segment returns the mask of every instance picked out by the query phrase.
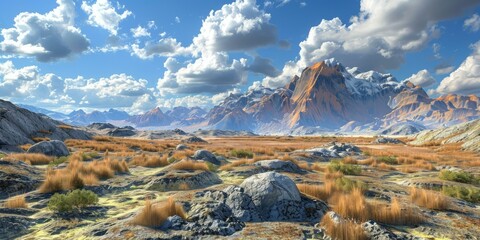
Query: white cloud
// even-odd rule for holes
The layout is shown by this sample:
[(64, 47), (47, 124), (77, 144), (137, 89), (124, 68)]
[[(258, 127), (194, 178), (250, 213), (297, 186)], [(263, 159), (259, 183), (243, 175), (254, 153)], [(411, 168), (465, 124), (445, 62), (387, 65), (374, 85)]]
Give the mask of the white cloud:
[(479, 31), (480, 29), (480, 16), (477, 14), (473, 14), (471, 18), (469, 18), (464, 21), (464, 25), (465, 29), (470, 29), (470, 31), (475, 32)]
[(17, 15), (14, 20), (14, 28), (5, 28), (0, 31), (4, 39), (0, 44), (0, 53), (14, 55), (34, 57), (39, 61), (46, 62), (68, 57), (81, 53), (88, 49), (89, 41), (74, 24), (75, 12), (75, 6), (72, 0), (57, 0), (58, 7), (45, 14), (23, 12)]
[(451, 72), (455, 69), (454, 66), (448, 65), (450, 64), (441, 64), (435, 67), (435, 73), (438, 75), (447, 74)]
[(214, 105), (217, 105), (224, 101), (230, 94), (238, 94), (242, 92), (239, 88), (235, 88), (231, 90), (230, 90), (220, 93), (216, 94), (212, 96), (211, 100)]
[(440, 53), (441, 45), (437, 43), (435, 43), (432, 45), (432, 49), (434, 53), (434, 57), (437, 59), (441, 59), (442, 57)]
[(463, 63), (454, 71), (447, 77), (442, 80), (436, 91), (442, 94), (454, 93), (461, 94), (480, 94), (480, 41), (479, 41), (472, 45), (473, 53), (465, 59)]
[(117, 30), (118, 32), (120, 22), (125, 19), (132, 14), (130, 11), (126, 10), (122, 13), (117, 13), (117, 9), (107, 0), (97, 0), (94, 4), (90, 5), (85, 1), (82, 2), (81, 8), (88, 14), (88, 18), (87, 23), (93, 26), (102, 28), (109, 31), (113, 35), (117, 35)]
[(179, 17), (177, 15), (175, 18), (175, 22), (178, 23), (182, 22), (181, 21)]
[(405, 79), (405, 80), (409, 81), (418, 86), (420, 86), (424, 88), (429, 87), (436, 83), (436, 81), (430, 74), (426, 69), (422, 69), (424, 70), (421, 70), (415, 74), (412, 74), (409, 78)]
[(5, 99), (18, 103), (28, 104), (34, 102), (37, 106), (42, 107), (58, 108), (59, 107), (72, 109), (85, 108), (118, 108), (138, 112), (144, 111), (152, 108), (151, 102), (155, 103), (154, 88), (147, 88), (148, 80), (140, 79), (136, 79), (131, 76), (124, 74), (116, 74), (106, 77), (98, 79), (86, 78), (79, 76), (75, 78), (63, 78), (50, 73), (42, 75), (37, 66), (28, 66), (20, 68), (16, 68), (10, 60), (0, 64), (0, 95)]
[[(439, 34), (435, 24), (440, 21), (461, 15), (466, 10), (477, 5), (480, 1), (463, 0), (453, 1), (446, 1), (440, 4), (435, 0), (424, 0), (420, 1), (412, 0), (396, 1), (380, 0), (362, 0), (360, 6), (360, 14), (352, 17), (349, 24), (344, 24), (338, 17), (331, 20), (322, 20), (320, 24), (311, 28), (307, 38), (299, 44), (301, 49), (299, 54), (300, 58), (296, 63), (296, 68), (292, 70), (296, 75), (304, 68), (316, 62), (334, 57), (345, 65), (358, 67), (363, 70), (373, 70), (382, 71), (399, 67), (404, 61), (404, 54), (423, 48), (427, 42)], [(263, 84), (275, 83), (276, 86), (284, 84), (290, 80), (292, 67), (289, 62), (283, 73), (275, 79), (266, 77)]]
[(174, 38), (163, 38), (156, 42), (145, 42), (145, 46), (141, 47), (137, 44), (132, 44), (132, 55), (135, 55), (142, 59), (151, 59), (156, 56), (169, 56), (184, 55), (190, 52), (187, 48), (181, 46), (181, 43)]
[(138, 28), (134, 28), (130, 29), (132, 33), (134, 38), (147, 37), (151, 36), (150, 35), (150, 33), (147, 29), (140, 26), (136, 27)]
[(158, 106), (166, 108), (172, 108), (180, 106), (187, 107), (197, 107), (208, 108), (212, 106), (212, 101), (210, 97), (203, 95), (188, 95), (188, 96), (164, 99), (159, 99), (157, 103)]
[(276, 28), (269, 23), (271, 15), (258, 8), (255, 0), (238, 0), (230, 4), (223, 5), (221, 9), (216, 11), (211, 11), (209, 15), (204, 21), (200, 30), (200, 34), (193, 39), (194, 44), (198, 51), (208, 51), (212, 52), (221, 51), (247, 50), (275, 43), (277, 37)]

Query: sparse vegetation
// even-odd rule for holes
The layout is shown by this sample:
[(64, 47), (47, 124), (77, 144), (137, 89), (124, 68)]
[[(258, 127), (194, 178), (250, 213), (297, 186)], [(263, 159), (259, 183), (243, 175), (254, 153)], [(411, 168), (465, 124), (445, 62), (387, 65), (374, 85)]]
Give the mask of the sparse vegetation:
[(11, 197), (6, 200), (5, 205), (6, 208), (28, 208), (25, 198), (23, 195), (19, 195), (17, 196)]
[(479, 203), (480, 201), (480, 190), (477, 188), (472, 187), (454, 186), (443, 186), (442, 191), (442, 193), (448, 196), (464, 200), (470, 202), (475, 203)]
[(459, 171), (441, 170), (439, 174), (439, 178), (445, 180), (471, 184), (476, 184), (480, 182), (480, 179), (475, 177), (473, 174), (463, 171)]
[(65, 130), (69, 130), (73, 129), (73, 127), (69, 125), (63, 124), (57, 125), (58, 128)]
[(47, 165), (50, 167), (57, 166), (68, 161), (68, 157), (64, 156), (56, 158)]
[(448, 199), (444, 196), (436, 192), (428, 190), (414, 188), (410, 188), (410, 197), (411, 201), (419, 206), (435, 210), (441, 210), (448, 209), (450, 205), (450, 203)]
[(146, 199), (144, 208), (137, 214), (133, 220), (133, 224), (144, 226), (151, 227), (161, 226), (169, 216), (173, 216), (176, 215), (186, 219), (186, 214), (183, 209), (182, 205), (175, 202), (171, 196), (166, 202), (162, 202), (157, 204), (153, 204), (150, 200)]
[(77, 189), (65, 194), (61, 194), (57, 193), (53, 195), (50, 199), (48, 203), (48, 208), (53, 211), (60, 212), (67, 212), (76, 210), (80, 210), (90, 205), (94, 205), (94, 204), (98, 203), (98, 196), (93, 192), (89, 190), (79, 190)]
[(235, 149), (230, 151), (230, 155), (234, 157), (241, 158), (252, 158), (254, 157), (254, 153), (251, 151), (246, 150), (242, 149)]
[(140, 155), (135, 156), (132, 160), (132, 164), (134, 165), (146, 167), (163, 167), (169, 165), (168, 156), (166, 155), (161, 156), (159, 155), (147, 155), (143, 153)]
[(360, 166), (351, 164), (346, 164), (341, 162), (337, 160), (332, 160), (328, 166), (328, 168), (330, 171), (331, 172), (341, 172), (346, 175), (359, 175), (361, 172), (362, 171)]
[(193, 160), (183, 160), (181, 161), (176, 163), (171, 166), (173, 168), (171, 169), (182, 170), (199, 170), (210, 171), (210, 169), (208, 165), (204, 162), (201, 162)]
[(399, 163), (398, 162), (395, 156), (381, 156), (376, 158), (377, 161), (392, 165), (395, 164)]
[(53, 157), (38, 153), (13, 153), (3, 158), (6, 160), (20, 160), (32, 165), (39, 165), (48, 164), (54, 160), (54, 158)]

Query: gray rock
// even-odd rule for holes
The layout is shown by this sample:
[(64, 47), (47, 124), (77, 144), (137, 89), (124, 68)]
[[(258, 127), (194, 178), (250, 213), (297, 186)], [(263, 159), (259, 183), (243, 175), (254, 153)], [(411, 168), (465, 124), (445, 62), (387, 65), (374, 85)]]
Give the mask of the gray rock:
[(379, 144), (403, 144), (405, 143), (399, 140), (394, 138), (383, 137), (379, 137), (372, 143)]
[(122, 128), (117, 128), (108, 132), (107, 135), (111, 136), (122, 137), (127, 137), (132, 136), (136, 134), (136, 131), (133, 129), (126, 127)]
[(179, 144), (175, 147), (177, 148), (175, 149), (179, 151), (188, 149), (188, 146), (184, 144)]
[(294, 182), (286, 176), (275, 172), (267, 172), (254, 175), (244, 180), (240, 186), (244, 188), (246, 194), (250, 195), (255, 205), (260, 211), (261, 215), (266, 218), (269, 218), (271, 209), (283, 200), (296, 201), (300, 201), (301, 199), (300, 194)]
[(365, 222), (361, 225), (369, 239), (376, 240), (393, 240), (402, 239), (387, 229), (383, 227), (374, 221), (370, 220), (370, 221)]
[(27, 152), (30, 153), (41, 153), (46, 155), (59, 157), (64, 156), (68, 156), (69, 152), (67, 146), (61, 141), (57, 140), (53, 140), (51, 141), (43, 141), (35, 144), (29, 148)]
[(111, 129), (118, 128), (114, 125), (109, 123), (93, 123), (89, 125), (86, 127), (98, 130), (109, 129)]
[(167, 219), (163, 224), (161, 227), (161, 229), (167, 230), (168, 229), (177, 230), (181, 230), (182, 228), (186, 223), (180, 216), (175, 215), (167, 218)]
[(261, 221), (260, 214), (259, 216), (258, 210), (250, 196), (245, 193), (243, 188), (236, 186), (229, 186), (223, 190), (226, 194), (225, 204), (231, 208), (233, 215), (241, 221), (248, 222), (256, 222)]
[(219, 165), (220, 163), (220, 162), (216, 157), (216, 156), (209, 151), (204, 149), (200, 149), (202, 150), (197, 150), (193, 156), (194, 159), (199, 160), (203, 160), (209, 162), (213, 164)]
[(1, 215), (0, 218), (0, 239), (14, 239), (28, 233), (28, 229), (33, 223), (32, 219), (31, 219), (27, 217), (14, 215)]
[(275, 160), (265, 160), (259, 161), (254, 163), (255, 166), (258, 166), (268, 171), (289, 172), (295, 173), (299, 173), (303, 171), (297, 165), (290, 161), (284, 161), (277, 159), (273, 159)]
[(314, 148), (301, 151), (299, 152), (308, 152), (313, 154), (314, 156), (319, 157), (330, 159), (331, 158), (335, 158), (344, 157), (352, 155), (358, 155), (362, 152), (361, 151), (357, 146), (351, 144), (343, 143), (339, 144), (335, 142), (331, 142), (328, 146), (319, 148)]
[(8, 161), (0, 160), (0, 189), (2, 189), (0, 192), (0, 199), (5, 198), (27, 192), (29, 192), (37, 188), (43, 176), (42, 172), (37, 168), (33, 166), (27, 164), (22, 161)]
[(242, 229), (246, 225), (237, 219), (233, 214), (230, 208), (226, 204), (219, 202), (204, 202), (193, 205), (188, 213), (189, 219), (189, 223), (185, 226), (185, 230), (193, 231), (197, 235), (221, 235), (225, 236), (230, 235)]

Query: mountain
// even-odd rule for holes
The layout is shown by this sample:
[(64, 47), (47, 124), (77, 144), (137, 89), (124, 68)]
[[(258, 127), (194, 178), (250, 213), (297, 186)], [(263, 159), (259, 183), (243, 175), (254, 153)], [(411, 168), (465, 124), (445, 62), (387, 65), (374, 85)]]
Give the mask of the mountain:
[(126, 121), (133, 123), (137, 127), (143, 127), (166, 126), (171, 124), (174, 119), (162, 112), (162, 110), (158, 107), (157, 107), (143, 114), (137, 115), (131, 117)]
[(42, 114), (47, 116), (53, 119), (60, 120), (64, 120), (68, 118), (68, 116), (67, 115), (62, 113), (49, 110), (42, 108), (37, 107), (29, 105), (21, 104), (16, 104), (17, 106), (28, 110), (32, 112)]
[(466, 96), (450, 95), (433, 99), (421, 88), (408, 81), (398, 81), (394, 76), (373, 71), (361, 72), (356, 68), (347, 68), (332, 58), (315, 64), (304, 69), (300, 76), (294, 76), (290, 82), (284, 87), (276, 89), (271, 89), (260, 86), (250, 89), (243, 94), (231, 94), (221, 103), (210, 110), (206, 116), (207, 128), (226, 130), (245, 130), (268, 134), (313, 133), (328, 131), (385, 133), (400, 134), (406, 133), (412, 134), (427, 128), (432, 128), (469, 121), (480, 117), (478, 97), (474, 96)]
[(122, 120), (126, 120), (131, 116), (126, 112), (113, 109), (109, 109), (108, 111), (99, 111), (95, 110), (90, 113), (86, 113), (86, 112), (80, 109), (81, 110), (72, 111), (68, 116), (67, 122), (78, 125), (88, 125), (92, 123), (99, 122), (105, 122)]
[(58, 140), (63, 140), (71, 138), (80, 139), (89, 139), (90, 135), (86, 132), (71, 126), (68, 126), (59, 121), (54, 120), (42, 114), (35, 113), (24, 108), (19, 107), (7, 101), (0, 100), (0, 149), (7, 149), (10, 147), (26, 144), (32, 144), (34, 138), (46, 138)]
[(186, 126), (201, 122), (205, 120), (205, 116), (207, 113), (205, 110), (199, 107), (194, 107), (190, 108), (181, 106), (179, 106), (165, 112), (165, 116), (166, 115), (174, 121), (173, 125), (182, 126)]

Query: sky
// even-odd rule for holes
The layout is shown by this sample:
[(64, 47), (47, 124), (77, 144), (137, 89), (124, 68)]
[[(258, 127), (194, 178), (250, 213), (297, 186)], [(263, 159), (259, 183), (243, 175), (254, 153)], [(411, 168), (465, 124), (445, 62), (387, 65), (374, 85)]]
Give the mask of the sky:
[(439, 1), (435, 0), (340, 0), (336, 1), (316, 0), (261, 0), (213, 1), (185, 0), (168, 1), (50, 0), (16, 0), (14, 4), (3, 1), (0, 11), (0, 99), (67, 113), (81, 108), (87, 111), (115, 108), (134, 114), (145, 112), (155, 107), (170, 108), (177, 106), (197, 106), (209, 108), (223, 100), (228, 94), (242, 92), (261, 85), (273, 88), (284, 86), (295, 75), (299, 75), (302, 69), (322, 60), (334, 58), (347, 67), (357, 67), (362, 71), (376, 71), (393, 74), (399, 81), (408, 80), (423, 87), (432, 97), (448, 94), (480, 94), (480, 0)]

